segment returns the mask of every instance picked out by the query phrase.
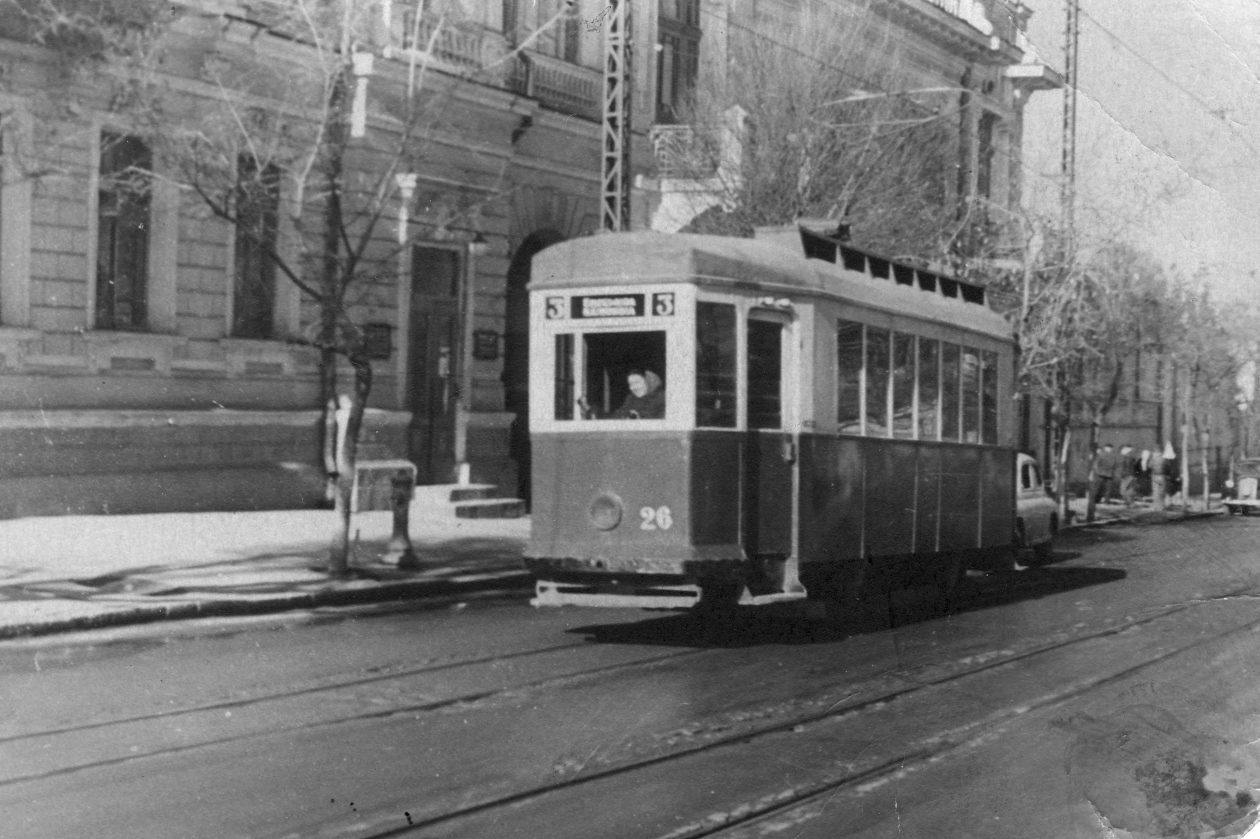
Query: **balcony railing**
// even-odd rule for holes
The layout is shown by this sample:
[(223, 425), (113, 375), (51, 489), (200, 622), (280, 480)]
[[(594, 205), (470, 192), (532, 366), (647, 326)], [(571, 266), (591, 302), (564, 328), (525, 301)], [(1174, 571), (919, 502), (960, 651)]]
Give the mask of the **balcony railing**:
[(508, 80), (509, 87), (518, 93), (538, 100), (546, 107), (593, 120), (601, 119), (603, 79), (599, 70), (575, 64), (527, 50), (514, 57)]
[(961, 20), (987, 35), (996, 35), (1009, 42), (1014, 40), (1016, 29), (1011, 23), (1010, 15), (982, 0), (926, 0), (927, 3), (941, 9), (948, 14)]
[(429, 66), (463, 75), (475, 74), (495, 64), (502, 54), (502, 36), (479, 25), (453, 24), (448, 21), (440, 23), (437, 19), (422, 19), (417, 31), (409, 19), (401, 28), (395, 29), (395, 41), (401, 48), (399, 57), (405, 60), (410, 56), (427, 61)]

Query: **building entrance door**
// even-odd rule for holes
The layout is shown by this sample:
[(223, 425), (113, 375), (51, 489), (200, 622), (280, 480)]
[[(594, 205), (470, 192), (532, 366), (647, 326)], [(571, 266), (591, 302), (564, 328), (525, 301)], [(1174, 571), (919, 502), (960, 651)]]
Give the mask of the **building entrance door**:
[(504, 347), (504, 362), (502, 380), (504, 388), (505, 410), (515, 415), (510, 428), (509, 453), (516, 465), (518, 485), (514, 488), (517, 496), (529, 503), (531, 492), (531, 453), (529, 431), (529, 297), (527, 289), (531, 273), (531, 261), (534, 255), (546, 247), (565, 239), (555, 231), (544, 230), (532, 234), (525, 239), (516, 251), (509, 269), (507, 283)]
[(458, 371), (459, 297), (461, 273), (460, 251), (446, 248), (417, 246), (412, 249), (412, 285), (408, 358), (408, 408), (413, 414), (408, 433), (409, 457), (417, 466), (417, 482), (429, 484), (453, 482), (455, 467), (454, 453)]

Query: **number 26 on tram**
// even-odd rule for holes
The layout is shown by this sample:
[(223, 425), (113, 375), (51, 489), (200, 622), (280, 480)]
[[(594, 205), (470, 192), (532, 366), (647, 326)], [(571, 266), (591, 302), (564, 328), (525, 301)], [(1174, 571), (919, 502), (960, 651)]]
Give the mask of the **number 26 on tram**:
[(873, 578), (894, 579), (907, 572), (949, 582), (971, 555), (1011, 548), (1014, 527), (1014, 452), (1009, 443), (1014, 348), (1008, 324), (984, 304), (983, 289), (854, 250), (804, 229), (786, 241), (643, 232), (608, 234), (556, 244), (534, 257), (531, 294), (532, 532), (524, 563), (537, 579), (535, 604), (664, 607), (822, 597), (850, 605)]

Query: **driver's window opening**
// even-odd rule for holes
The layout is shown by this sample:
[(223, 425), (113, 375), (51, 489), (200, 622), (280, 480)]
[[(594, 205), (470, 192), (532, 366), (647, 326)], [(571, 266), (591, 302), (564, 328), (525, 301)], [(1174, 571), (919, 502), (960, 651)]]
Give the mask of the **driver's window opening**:
[(555, 338), (554, 400), (555, 420), (571, 420), (575, 418), (576, 402), (573, 350), (575, 337), (571, 334), (557, 334)]
[[(584, 368), (580, 377), (581, 391), (572, 402), (576, 407), (578, 417), (589, 419), (664, 419), (666, 406), (665, 395), (668, 380), (666, 366), (666, 333), (662, 331), (644, 332), (610, 332), (592, 333), (582, 336)], [(560, 396), (557, 391), (557, 411)]]

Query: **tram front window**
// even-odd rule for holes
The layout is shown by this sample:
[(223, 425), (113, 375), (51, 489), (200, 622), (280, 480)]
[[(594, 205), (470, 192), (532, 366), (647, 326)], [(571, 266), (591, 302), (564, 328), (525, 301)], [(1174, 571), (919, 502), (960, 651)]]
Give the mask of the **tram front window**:
[[(665, 331), (644, 332), (611, 332), (589, 333), (582, 336), (584, 366), (575, 377), (581, 391), (575, 400), (576, 418), (595, 419), (663, 419), (665, 415), (667, 377)], [(561, 415), (562, 407), (557, 398), (557, 418), (566, 419), (571, 417)], [(562, 363), (572, 365), (571, 358)]]

